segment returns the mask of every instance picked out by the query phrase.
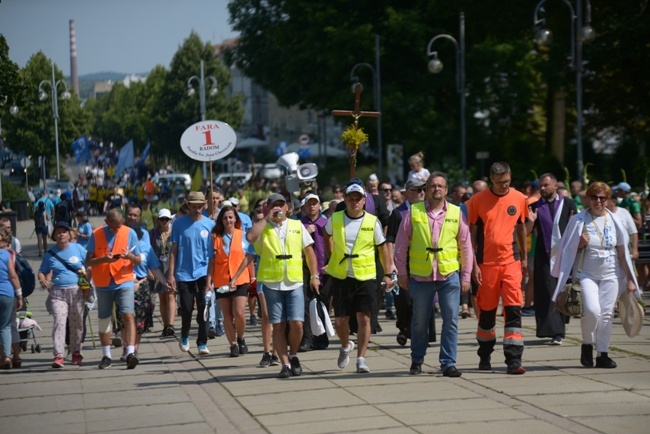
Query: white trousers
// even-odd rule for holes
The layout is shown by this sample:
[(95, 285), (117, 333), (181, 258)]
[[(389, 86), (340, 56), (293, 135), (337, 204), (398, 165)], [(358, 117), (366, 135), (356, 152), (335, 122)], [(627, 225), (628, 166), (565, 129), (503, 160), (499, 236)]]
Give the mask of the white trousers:
[(615, 304), (618, 297), (619, 283), (616, 279), (597, 280), (581, 277), (580, 282), (583, 294), (583, 312), (581, 320), (582, 338), (584, 344), (596, 344), (597, 355), (603, 352), (608, 352), (612, 326), (612, 320)]

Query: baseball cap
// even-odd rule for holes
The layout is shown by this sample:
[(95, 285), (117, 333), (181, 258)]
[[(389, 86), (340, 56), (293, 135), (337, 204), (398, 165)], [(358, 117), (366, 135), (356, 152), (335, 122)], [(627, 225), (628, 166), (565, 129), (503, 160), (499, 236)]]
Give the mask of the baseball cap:
[(621, 182), (613, 188), (616, 190), (622, 190), (629, 193), (631, 190), (631, 185), (626, 182)]
[(314, 199), (319, 203), (320, 203), (320, 199), (319, 198), (316, 194), (310, 193), (304, 197), (300, 203), (300, 205), (301, 207), (308, 203), (308, 202), (310, 199)]
[(158, 213), (158, 218), (171, 218), (172, 216), (170, 210), (166, 208), (162, 208)]
[(229, 200), (225, 200), (221, 202), (221, 208), (226, 207), (233, 207), (233, 203)]
[(273, 204), (274, 202), (281, 201), (286, 203), (286, 198), (282, 195), (278, 193), (274, 193), (270, 195), (267, 201), (267, 203), (269, 206)]
[(234, 197), (231, 197), (227, 199), (232, 205), (233, 206), (237, 206), (239, 205), (239, 201), (238, 199)]
[(71, 230), (71, 226), (66, 222), (64, 221), (60, 221), (56, 223), (54, 227), (55, 231), (58, 228), (64, 228), (68, 230)]
[(427, 183), (426, 182), (420, 178), (411, 178), (406, 183), (404, 188), (407, 189), (411, 187), (419, 187), (423, 186)]
[(365, 192), (363, 188), (357, 184), (351, 184), (346, 188), (345, 193), (346, 196), (351, 194), (354, 193), (358, 193), (362, 195), (363, 196), (365, 196)]
[[(191, 191), (189, 194), (187, 201), (189, 203), (201, 203), (201, 204), (205, 203), (205, 196), (202, 192), (198, 191)], [(179, 199), (181, 196), (185, 197), (182, 195), (179, 195)]]

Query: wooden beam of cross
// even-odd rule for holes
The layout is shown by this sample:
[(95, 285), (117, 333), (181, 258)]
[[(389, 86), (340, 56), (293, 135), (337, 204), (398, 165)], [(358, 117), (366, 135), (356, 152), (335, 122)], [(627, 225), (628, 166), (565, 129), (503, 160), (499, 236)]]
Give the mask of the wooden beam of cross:
[[(351, 116), (354, 120), (354, 127), (358, 129), (358, 121), (361, 116), (370, 117), (380, 117), (382, 113), (371, 111), (361, 111), (360, 106), (361, 84), (356, 82), (355, 89), (355, 95), (354, 110), (332, 110), (331, 113), (334, 116)], [(357, 149), (352, 149), (350, 157), (350, 178), (355, 178), (356, 160), (356, 155)]]

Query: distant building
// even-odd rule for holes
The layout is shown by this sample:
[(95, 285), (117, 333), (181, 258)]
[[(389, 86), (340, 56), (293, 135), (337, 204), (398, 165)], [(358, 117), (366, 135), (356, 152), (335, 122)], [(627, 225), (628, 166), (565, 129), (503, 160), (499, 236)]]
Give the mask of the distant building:
[(93, 98), (97, 99), (103, 95), (108, 93), (112, 90), (113, 84), (112, 80), (107, 80), (109, 81), (98, 81), (94, 82), (93, 94)]

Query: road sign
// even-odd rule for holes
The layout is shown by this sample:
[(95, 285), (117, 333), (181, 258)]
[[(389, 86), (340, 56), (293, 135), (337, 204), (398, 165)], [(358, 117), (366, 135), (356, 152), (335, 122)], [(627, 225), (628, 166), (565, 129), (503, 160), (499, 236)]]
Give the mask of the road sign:
[(194, 124), (187, 128), (183, 134), (180, 141), (181, 147), (184, 153), (189, 157), (195, 160), (202, 161), (215, 161), (226, 157), (233, 151), (236, 145), (236, 134), (232, 127), (223, 121), (206, 120)]
[(298, 143), (303, 146), (304, 146), (308, 145), (311, 141), (311, 140), (310, 136), (306, 134), (301, 134), (298, 139)]
[(30, 167), (31, 165), (31, 158), (25, 157), (24, 156), (21, 160), (21, 166), (26, 169)]

